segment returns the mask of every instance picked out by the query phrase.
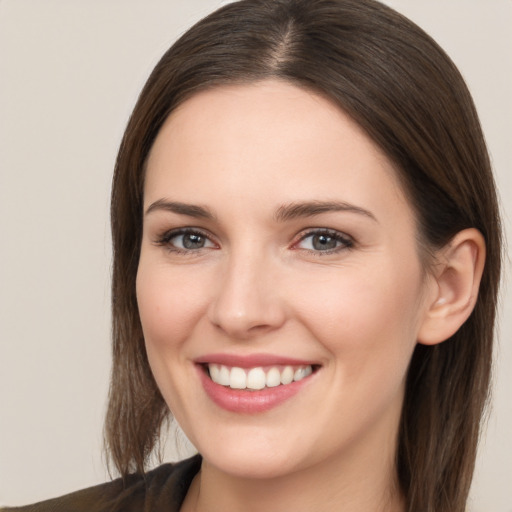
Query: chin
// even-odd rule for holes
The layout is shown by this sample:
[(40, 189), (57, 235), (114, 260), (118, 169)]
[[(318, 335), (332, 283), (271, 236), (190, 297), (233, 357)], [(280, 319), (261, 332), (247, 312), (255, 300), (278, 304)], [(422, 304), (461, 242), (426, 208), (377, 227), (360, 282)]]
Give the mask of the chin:
[(294, 472), (298, 469), (289, 457), (277, 455), (273, 451), (264, 452), (261, 450), (248, 451), (235, 447), (233, 449), (214, 453), (202, 453), (205, 462), (217, 468), (217, 470), (234, 477), (246, 479), (273, 479), (281, 477)]

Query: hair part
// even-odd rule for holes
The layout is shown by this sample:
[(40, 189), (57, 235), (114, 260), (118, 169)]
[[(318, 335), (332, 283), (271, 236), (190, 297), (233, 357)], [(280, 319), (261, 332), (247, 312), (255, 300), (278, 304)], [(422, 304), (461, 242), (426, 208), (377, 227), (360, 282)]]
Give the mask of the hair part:
[(167, 51), (155, 68), (142, 91), (129, 122), (117, 158), (113, 182), (111, 213), (113, 249), (112, 307), (113, 315), (113, 366), (105, 433), (107, 450), (121, 475), (143, 470), (158, 441), (162, 424), (170, 414), (151, 374), (138, 313), (135, 285), (141, 240), (145, 162), (159, 130), (172, 111), (198, 91), (225, 84), (241, 84), (277, 78), (324, 95), (352, 117), (393, 162), (417, 218), (419, 243), (426, 260), (462, 229), (475, 227), (484, 235), (488, 256), (475, 309), (461, 329), (450, 339), (436, 346), (417, 345), (410, 364), (398, 441), (396, 467), (409, 512), (463, 512), (473, 473), (481, 417), (488, 397), (491, 368), (493, 335), (501, 262), (501, 229), (495, 189), (490, 163), (475, 107), (460, 73), (442, 49), (416, 25), (393, 10), (373, 0), (243, 0), (225, 6), (197, 23)]

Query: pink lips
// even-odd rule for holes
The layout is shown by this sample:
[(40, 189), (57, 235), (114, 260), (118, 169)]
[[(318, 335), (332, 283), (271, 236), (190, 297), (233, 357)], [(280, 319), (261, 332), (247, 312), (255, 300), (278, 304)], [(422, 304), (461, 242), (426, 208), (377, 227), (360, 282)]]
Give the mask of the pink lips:
[(194, 362), (198, 364), (220, 364), (232, 367), (248, 368), (262, 366), (284, 366), (288, 365), (293, 366), (308, 365), (317, 364), (313, 362), (268, 354), (254, 354), (245, 356), (229, 354), (209, 354), (197, 358)]
[(303, 366), (313, 364), (312, 362), (267, 354), (256, 354), (248, 356), (243, 356), (224, 354), (209, 354), (195, 360), (201, 382), (206, 393), (213, 402), (220, 407), (231, 412), (240, 413), (261, 413), (278, 406), (298, 393), (310, 381), (310, 377), (288, 384), (256, 391), (250, 390), (238, 390), (215, 383), (210, 378), (205, 369), (207, 363), (243, 368), (283, 366)]

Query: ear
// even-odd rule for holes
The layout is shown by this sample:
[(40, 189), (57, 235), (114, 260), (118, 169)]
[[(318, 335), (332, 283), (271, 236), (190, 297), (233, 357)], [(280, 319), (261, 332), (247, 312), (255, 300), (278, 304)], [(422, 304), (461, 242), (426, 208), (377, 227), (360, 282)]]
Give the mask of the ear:
[(439, 251), (437, 257), (438, 262), (435, 266), (431, 283), (431, 289), (423, 318), (418, 335), (418, 342), (427, 345), (433, 345), (443, 342), (457, 332), (473, 311), (477, 298), (485, 261), (485, 242), (481, 233), (477, 229), (471, 228), (458, 232), (448, 245)]

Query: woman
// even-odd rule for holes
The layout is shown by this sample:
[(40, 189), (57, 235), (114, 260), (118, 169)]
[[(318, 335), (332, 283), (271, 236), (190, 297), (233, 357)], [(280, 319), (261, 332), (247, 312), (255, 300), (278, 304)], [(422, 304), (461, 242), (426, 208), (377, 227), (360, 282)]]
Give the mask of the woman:
[[(401, 16), (373, 1), (248, 1), (227, 5), (191, 29), (163, 57), (145, 86), (126, 131), (118, 157), (112, 195), (114, 350), (114, 368), (106, 429), (109, 453), (125, 479), (38, 506), (35, 510), (135, 510), (144, 505), (152, 510), (258, 510), (270, 507), (277, 510), (464, 510), (474, 462), (479, 423), (488, 390), (494, 317), (500, 265), (500, 230), (493, 180), (476, 113), (464, 83), (451, 62), (430, 38)], [(142, 472), (170, 409), (202, 455), (175, 467), (163, 466), (143, 478), (127, 475), (134, 470)]]

